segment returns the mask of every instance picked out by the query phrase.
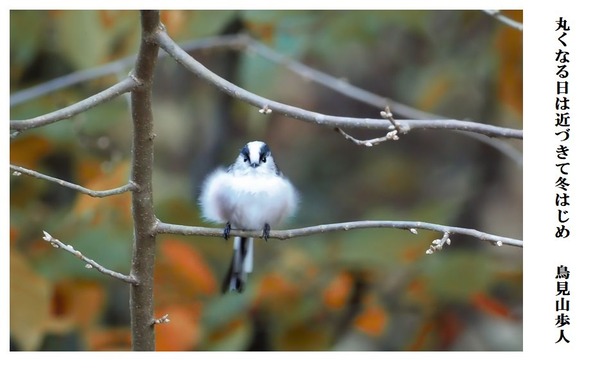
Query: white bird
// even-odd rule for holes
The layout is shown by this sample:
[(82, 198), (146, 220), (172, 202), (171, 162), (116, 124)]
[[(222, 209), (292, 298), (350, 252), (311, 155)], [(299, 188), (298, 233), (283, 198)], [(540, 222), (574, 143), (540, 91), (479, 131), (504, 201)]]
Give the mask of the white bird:
[[(298, 194), (289, 180), (282, 175), (275, 162), (267, 144), (261, 141), (253, 141), (245, 145), (234, 163), (226, 169), (218, 168), (205, 179), (199, 201), (204, 219), (218, 223), (225, 223), (223, 235), (227, 240), (231, 229), (250, 230), (263, 230), (262, 238), (268, 240), (271, 227), (275, 226), (294, 213), (298, 203)], [(232, 291), (243, 292), (248, 275), (253, 269), (253, 238), (235, 237), (233, 256), (229, 270), (222, 286), (223, 292)]]

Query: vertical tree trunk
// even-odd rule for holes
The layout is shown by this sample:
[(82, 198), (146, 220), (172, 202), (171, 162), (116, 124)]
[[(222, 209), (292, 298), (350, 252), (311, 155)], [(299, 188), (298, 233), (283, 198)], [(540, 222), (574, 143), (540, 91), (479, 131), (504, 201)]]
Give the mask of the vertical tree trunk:
[(142, 31), (140, 48), (132, 76), (142, 84), (132, 92), (131, 100), (133, 127), (131, 180), (136, 184), (136, 188), (132, 193), (132, 210), (134, 227), (133, 250), (131, 274), (138, 282), (130, 287), (130, 303), (132, 338), (132, 350), (155, 350), (153, 289), (154, 279), (154, 265), (156, 250), (156, 242), (154, 228), (156, 221), (153, 206), (152, 171), (153, 167), (153, 121), (151, 104), (152, 98), (153, 75), (159, 47), (147, 39), (160, 25), (159, 11), (141, 11), (141, 19)]

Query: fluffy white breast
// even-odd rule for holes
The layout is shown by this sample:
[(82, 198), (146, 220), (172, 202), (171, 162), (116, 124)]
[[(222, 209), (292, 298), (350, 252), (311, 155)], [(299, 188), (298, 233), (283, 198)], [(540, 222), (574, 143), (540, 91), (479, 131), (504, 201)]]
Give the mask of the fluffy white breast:
[(289, 181), (284, 176), (259, 174), (235, 175), (221, 169), (216, 171), (207, 178), (204, 185), (200, 201), (204, 217), (208, 220), (219, 223), (230, 222), (233, 228), (255, 230), (263, 229), (266, 223), (273, 227), (295, 212), (298, 199), (297, 193)]

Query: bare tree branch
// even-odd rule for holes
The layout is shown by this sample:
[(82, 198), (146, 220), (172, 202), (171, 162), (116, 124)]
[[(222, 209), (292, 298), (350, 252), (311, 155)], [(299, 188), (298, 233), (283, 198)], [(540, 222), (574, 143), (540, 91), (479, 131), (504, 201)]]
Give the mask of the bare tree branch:
[[(258, 41), (244, 34), (214, 37), (189, 41), (181, 44), (181, 48), (187, 51), (220, 48), (228, 48), (236, 50), (246, 50), (259, 55), (290, 70), (303, 78), (314, 82), (348, 97), (378, 108), (389, 106), (392, 112), (404, 118), (413, 119), (447, 119), (441, 116), (422, 111), (401, 103), (386, 98), (352, 85), (343, 79), (337, 78), (298, 62), (275, 51)], [(134, 64), (135, 56), (130, 56), (98, 67), (77, 72), (51, 80), (47, 82), (11, 95), (10, 100), (11, 107), (29, 100), (77, 83), (90, 80), (110, 74), (124, 71), (129, 66)], [(498, 139), (494, 139), (481, 134), (456, 130), (461, 134), (471, 137), (496, 149), (513, 160), (518, 164), (522, 166), (522, 154), (511, 145)], [(342, 131), (344, 137), (359, 145), (374, 145), (392, 139), (388, 137), (381, 137), (370, 140), (361, 141)], [(167, 56), (166, 52), (160, 51), (159, 58)]]
[(74, 85), (109, 75), (130, 70), (131, 66), (135, 60), (135, 56), (131, 56), (96, 67), (82, 70), (65, 75), (17, 92), (10, 96), (10, 106), (13, 107), (31, 100), (65, 88)]
[(10, 167), (13, 171), (13, 175), (17, 174), (25, 174), (38, 179), (49, 181), (85, 194), (90, 196), (99, 198), (121, 194), (135, 189), (135, 184), (131, 182), (118, 188), (99, 191), (91, 190), (82, 186), (75, 184), (25, 168), (11, 164)]
[(152, 94), (153, 78), (159, 47), (148, 38), (161, 26), (159, 11), (141, 11), (142, 34), (140, 48), (132, 76), (142, 84), (131, 92), (131, 100), (133, 127), (131, 180), (137, 185), (137, 190), (132, 193), (132, 210), (134, 229), (134, 236), (131, 275), (138, 280), (140, 284), (130, 287), (130, 307), (132, 331), (132, 350), (155, 350), (154, 315), (154, 299), (153, 295), (154, 279), (154, 263), (156, 255), (156, 239), (153, 228), (156, 220), (153, 201), (152, 177), (154, 154), (154, 142), (152, 106)]
[(302, 77), (333, 90), (343, 95), (370, 105), (379, 108), (387, 106), (396, 114), (406, 118), (419, 119), (444, 119), (443, 117), (428, 113), (398, 102), (396, 102), (352, 85), (346, 80), (341, 78), (337, 78), (303, 64), (273, 50), (259, 41), (245, 35), (247, 50), (251, 52), (255, 52), (263, 57), (283, 66)]
[(132, 77), (128, 77), (105, 90), (65, 108), (30, 119), (22, 120), (10, 120), (10, 130), (17, 130), (11, 134), (13, 138), (25, 130), (39, 127), (53, 123), (61, 120), (66, 119), (113, 99), (125, 93), (130, 92), (139, 86), (139, 81)]
[[(10, 97), (10, 108), (31, 100), (48, 94), (86, 81), (90, 81), (98, 78), (127, 71), (135, 64), (136, 56), (133, 55), (92, 68), (78, 71), (62, 76), (23, 90), (13, 93)], [(244, 35), (231, 35), (229, 36), (221, 36), (198, 39), (182, 43), (181, 47), (189, 51), (224, 47), (239, 48), (246, 40)], [(164, 58), (168, 54), (164, 52), (159, 52), (159, 58)]]
[[(160, 47), (168, 53), (178, 62), (195, 75), (206, 80), (225, 93), (263, 110), (267, 108), (275, 112), (300, 120), (334, 128), (380, 130), (387, 130), (389, 126), (388, 120), (376, 119), (343, 117), (331, 116), (309, 111), (270, 100), (245, 90), (222, 78), (209, 70), (190, 56), (171, 39), (164, 30), (157, 30), (152, 38)], [(493, 137), (499, 137), (523, 139), (523, 132), (519, 130), (465, 121), (449, 120), (402, 120), (401, 124), (407, 131), (414, 130), (457, 130), (478, 133)]]
[[(489, 242), (496, 246), (508, 245), (518, 247), (523, 247), (523, 241), (516, 239), (489, 234), (472, 229), (448, 226), (423, 222), (403, 221), (356, 221), (349, 222), (329, 224), (286, 230), (271, 230), (269, 237), (282, 240), (305, 236), (337, 231), (345, 231), (357, 229), (378, 228), (390, 228), (408, 230), (413, 234), (420, 229), (440, 232), (444, 234), (457, 234), (475, 237), (480, 240)], [(193, 235), (217, 237), (222, 237), (223, 233), (223, 229), (179, 225), (173, 224), (165, 223), (158, 221), (155, 227), (156, 234), (172, 234)], [(262, 231), (231, 230), (230, 236), (262, 238)]]
[[(241, 36), (242, 40), (246, 45), (248, 51), (255, 52), (263, 57), (283, 66), (302, 77), (335, 91), (350, 98), (378, 108), (387, 107), (395, 114), (408, 119), (448, 119), (444, 117), (423, 111), (417, 109), (352, 85), (343, 79), (334, 77), (296, 61), (277, 52), (251, 37)], [(522, 166), (522, 153), (511, 145), (499, 139), (494, 139), (478, 133), (457, 131), (461, 134), (473, 138), (494, 148)], [(393, 139), (388, 132), (387, 136), (361, 141), (338, 129), (335, 129), (347, 139), (360, 146), (371, 146)]]
[(115, 271), (113, 271), (102, 266), (95, 261), (85, 256), (79, 251), (75, 249), (70, 245), (67, 245), (55, 238), (45, 231), (43, 231), (44, 234), (43, 239), (51, 244), (53, 247), (62, 249), (72, 254), (86, 263), (86, 268), (92, 268), (102, 273), (124, 282), (136, 285), (138, 282), (134, 277), (129, 275), (125, 275)]
[(523, 24), (516, 21), (504, 15), (498, 10), (484, 10), (482, 11), (493, 17), (506, 25), (516, 29), (520, 31), (523, 31)]

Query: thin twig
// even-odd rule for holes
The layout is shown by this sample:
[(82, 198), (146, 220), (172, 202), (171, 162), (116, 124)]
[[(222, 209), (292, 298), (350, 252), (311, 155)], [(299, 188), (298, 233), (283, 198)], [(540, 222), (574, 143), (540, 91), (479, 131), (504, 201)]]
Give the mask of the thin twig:
[(386, 134), (386, 136), (365, 140), (360, 140), (356, 138), (351, 136), (338, 127), (335, 127), (334, 130), (343, 136), (345, 139), (350, 141), (357, 145), (362, 146), (371, 147), (379, 144), (386, 141), (393, 140), (398, 140), (399, 138), (396, 131), (391, 131)]
[(401, 122), (396, 122), (393, 117), (393, 115), (391, 111), (389, 106), (386, 106), (384, 110), (380, 112), (381, 117), (388, 120), (391, 124), (389, 128), (391, 130), (395, 130), (397, 134), (398, 133), (406, 134), (410, 130), (403, 127)]
[(44, 234), (43, 239), (51, 244), (53, 247), (62, 249), (72, 254), (78, 258), (86, 263), (86, 268), (92, 268), (102, 273), (124, 282), (135, 285), (137, 286), (138, 282), (134, 277), (129, 275), (125, 275), (115, 271), (113, 271), (102, 266), (95, 261), (85, 256), (79, 251), (73, 248), (71, 245), (67, 245), (55, 238), (45, 231), (43, 231)]
[(498, 10), (484, 10), (482, 11), (493, 17), (506, 25), (516, 29), (520, 31), (523, 31), (523, 24), (516, 21), (504, 15)]
[[(171, 39), (164, 30), (157, 30), (151, 38), (178, 62), (195, 75), (206, 80), (225, 93), (260, 109), (266, 106), (273, 111), (292, 118), (333, 128), (337, 127), (349, 129), (388, 130), (389, 124), (388, 120), (377, 119), (342, 117), (321, 114), (270, 100), (245, 90), (213, 73), (188, 54)], [(457, 130), (478, 133), (493, 137), (499, 137), (523, 139), (523, 132), (519, 130), (465, 121), (452, 120), (402, 120), (402, 126), (407, 130)]]
[(341, 129), (337, 127), (334, 130), (341, 134), (344, 138), (352, 142), (357, 145), (362, 146), (371, 147), (387, 141), (395, 141), (399, 140), (399, 134), (407, 134), (410, 130), (403, 127), (401, 123), (394, 120), (393, 115), (390, 110), (389, 106), (386, 106), (384, 110), (380, 112), (381, 117), (389, 121), (392, 124), (387, 128), (390, 130), (385, 136), (366, 140), (360, 140), (351, 136), (345, 132)]
[(136, 189), (135, 183), (131, 182), (120, 187), (108, 190), (95, 191), (76, 184), (72, 183), (25, 168), (11, 164), (10, 163), (10, 168), (14, 171), (13, 176), (16, 173), (21, 174), (25, 174), (35, 178), (52, 182), (77, 191), (90, 196), (99, 198), (121, 194)]
[[(523, 241), (516, 239), (494, 235), (467, 228), (455, 227), (416, 221), (356, 221), (349, 222), (329, 224), (286, 230), (270, 230), (269, 238), (282, 240), (336, 231), (345, 231), (357, 229), (378, 228), (390, 228), (408, 230), (413, 234), (420, 229), (451, 234), (457, 234), (475, 237), (480, 240), (489, 242), (496, 246), (508, 245), (518, 247), (523, 247)], [(202, 227), (188, 226), (165, 223), (158, 221), (155, 227), (156, 234), (172, 234), (193, 235), (217, 237), (222, 237), (223, 233), (223, 229)], [(262, 238), (262, 231), (231, 230), (230, 236)]]
[(383, 118), (389, 120), (392, 124), (387, 128), (390, 130), (386, 135), (382, 137), (365, 140), (359, 140), (351, 136), (345, 132), (341, 129), (336, 127), (335, 130), (342, 135), (345, 139), (349, 140), (357, 145), (369, 147), (391, 140), (395, 141), (399, 140), (399, 134), (404, 134), (408, 133), (409, 129), (404, 128), (401, 123), (394, 120), (393, 115), (390, 110), (389, 106), (386, 106), (384, 111), (381, 111), (380, 114)]
[(169, 315), (170, 314), (166, 314), (162, 316), (163, 317), (153, 319), (152, 326), (159, 324), (165, 324), (170, 322)]
[(113, 99), (123, 94), (130, 92), (140, 85), (139, 81), (132, 77), (127, 78), (110, 87), (103, 91), (67, 107), (34, 118), (23, 120), (10, 120), (10, 129), (15, 130), (11, 135), (12, 139), (23, 131), (28, 129), (35, 128), (50, 124), (61, 120), (66, 119)]
[[(451, 241), (449, 237), (450, 236), (450, 232), (449, 231), (445, 231), (442, 238), (433, 240), (432, 243), (429, 248), (426, 252), (426, 254), (433, 254), (434, 252), (441, 251), (445, 245), (449, 246), (451, 243)], [(492, 244), (497, 245), (497, 241)]]

